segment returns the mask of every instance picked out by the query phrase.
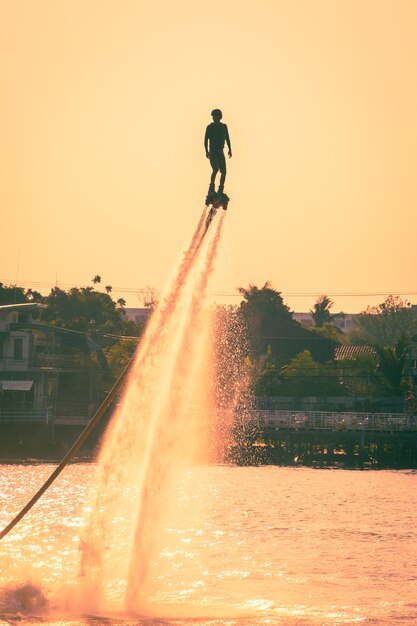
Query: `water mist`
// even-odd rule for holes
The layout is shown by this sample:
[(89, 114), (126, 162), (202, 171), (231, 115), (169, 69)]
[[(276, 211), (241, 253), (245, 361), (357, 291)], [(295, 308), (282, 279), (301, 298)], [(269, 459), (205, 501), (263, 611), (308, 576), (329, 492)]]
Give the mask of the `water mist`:
[[(224, 216), (222, 211), (206, 234), (202, 216), (192, 238), (191, 243), (165, 295), (152, 316), (138, 349), (125, 391), (114, 414), (100, 453), (97, 483), (94, 498), (89, 510), (88, 522), (80, 543), (81, 579), (81, 592), (76, 601), (78, 610), (104, 610), (110, 608), (145, 613), (150, 592), (152, 564), (160, 548), (160, 528), (166, 513), (174, 503), (176, 487), (183, 472), (192, 464), (207, 460), (207, 426), (215, 410), (211, 382), (213, 367), (213, 340), (212, 317), (207, 302), (209, 280), (213, 272)], [(118, 606), (115, 589), (124, 594), (124, 606)]]

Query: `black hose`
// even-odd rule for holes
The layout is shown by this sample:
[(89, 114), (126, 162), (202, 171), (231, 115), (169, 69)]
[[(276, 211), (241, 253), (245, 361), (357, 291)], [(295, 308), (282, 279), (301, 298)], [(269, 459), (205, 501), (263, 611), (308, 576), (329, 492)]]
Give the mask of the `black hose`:
[(130, 368), (133, 362), (132, 358), (96, 412), (78, 438), (59, 464), (46, 481), (30, 500), (6, 527), (0, 533), (0, 540), (6, 536), (28, 512), (52, 484), (89, 436), (117, 395)]

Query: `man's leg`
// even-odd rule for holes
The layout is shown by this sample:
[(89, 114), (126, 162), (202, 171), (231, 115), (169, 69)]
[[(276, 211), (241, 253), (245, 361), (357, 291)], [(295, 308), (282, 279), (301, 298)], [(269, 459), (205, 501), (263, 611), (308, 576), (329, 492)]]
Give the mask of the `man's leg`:
[(217, 152), (213, 151), (214, 152), (210, 152), (210, 163), (212, 168), (212, 172), (209, 190), (209, 193), (214, 192), (216, 176), (220, 168), (218, 154)]
[(219, 193), (223, 193), (224, 189), (224, 185), (226, 176), (226, 162), (225, 157), (223, 152), (222, 152), (220, 153), (219, 154), (219, 167), (221, 175), (220, 179), (220, 183), (218, 191)]

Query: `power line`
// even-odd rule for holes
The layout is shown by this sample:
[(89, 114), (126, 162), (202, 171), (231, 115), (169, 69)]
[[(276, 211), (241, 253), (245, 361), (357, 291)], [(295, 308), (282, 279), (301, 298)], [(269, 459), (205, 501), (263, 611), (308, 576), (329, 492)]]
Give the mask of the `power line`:
[[(409, 290), (398, 291), (354, 292), (329, 292), (323, 290), (319, 293), (325, 293), (330, 297), (385, 297), (390, 295), (395, 296), (417, 296), (417, 291)], [(83, 288), (92, 287), (92, 285), (75, 285), (72, 283), (55, 283), (51, 281), (37, 281), (19, 280), (19, 285), (14, 285), (13, 279), (7, 278), (0, 278), (0, 282), (7, 283), (11, 286), (18, 286), (34, 288), (51, 288), (55, 287), (66, 288)], [(160, 295), (165, 292), (163, 290), (149, 287), (141, 287), (113, 286), (111, 292), (124, 293), (132, 293), (141, 295), (145, 295), (151, 292), (157, 295)], [(319, 292), (293, 292), (279, 291), (286, 297), (307, 297), (316, 298)], [(223, 291), (209, 292), (209, 295), (223, 297), (243, 297), (236, 287), (236, 291)]]

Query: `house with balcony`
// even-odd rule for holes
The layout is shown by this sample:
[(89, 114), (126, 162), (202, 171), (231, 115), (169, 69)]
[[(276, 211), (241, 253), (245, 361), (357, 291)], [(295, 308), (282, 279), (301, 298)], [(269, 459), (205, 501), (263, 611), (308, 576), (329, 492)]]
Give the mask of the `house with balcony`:
[(85, 333), (49, 325), (42, 323), (42, 315), (45, 305), (37, 302), (0, 306), (0, 423), (23, 421), (58, 422), (85, 423), (104, 397), (104, 381), (106, 370), (106, 360), (100, 347)]

